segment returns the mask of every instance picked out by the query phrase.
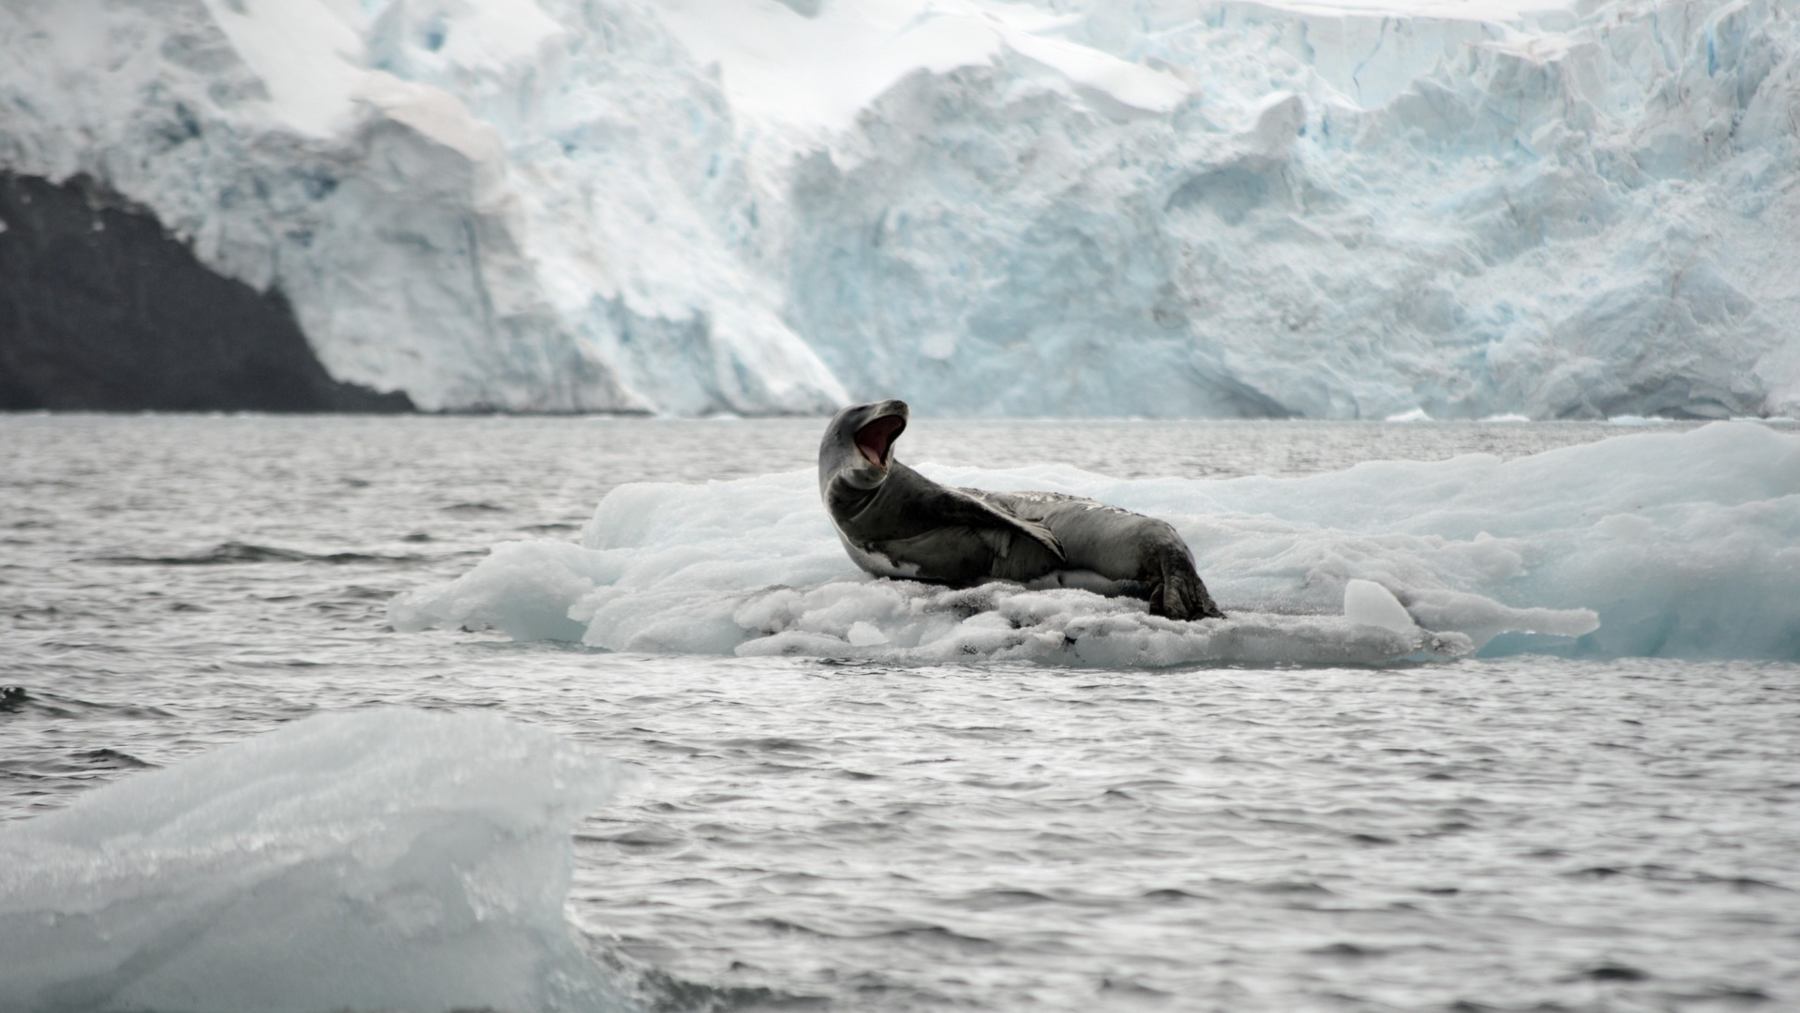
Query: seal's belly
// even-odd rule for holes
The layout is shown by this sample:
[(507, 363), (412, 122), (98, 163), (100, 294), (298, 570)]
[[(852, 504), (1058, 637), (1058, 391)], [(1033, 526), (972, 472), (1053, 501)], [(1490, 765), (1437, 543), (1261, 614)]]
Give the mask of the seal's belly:
[(839, 535), (850, 557), (861, 569), (876, 576), (900, 579), (936, 579), (922, 575), (917, 563), (898, 560), (878, 549), (866, 549)]
[(1088, 569), (1064, 569), (1024, 582), (1029, 590), (1044, 590), (1060, 588), (1073, 588), (1111, 597), (1125, 596), (1130, 597), (1142, 596), (1145, 587), (1141, 581), (1112, 578)]
[(997, 579), (1027, 582), (1052, 574), (1059, 562), (1034, 542), (1026, 538), (975, 531), (957, 526), (949, 526), (904, 539), (890, 539), (858, 543), (840, 533), (840, 537), (854, 563), (876, 576), (966, 585)]
[(1038, 575), (1003, 575), (995, 572), (992, 560), (984, 556), (977, 559), (961, 556), (952, 561), (939, 559), (936, 566), (921, 565), (920, 561), (906, 559), (904, 547), (892, 554), (879, 548), (862, 548), (843, 538), (848, 553), (856, 564), (865, 571), (879, 577), (937, 582), (974, 584), (997, 579), (1010, 579), (1023, 584), (1030, 590), (1047, 590), (1061, 588), (1079, 589), (1110, 597), (1144, 595), (1144, 586), (1141, 581), (1118, 579), (1087, 569), (1060, 569)]

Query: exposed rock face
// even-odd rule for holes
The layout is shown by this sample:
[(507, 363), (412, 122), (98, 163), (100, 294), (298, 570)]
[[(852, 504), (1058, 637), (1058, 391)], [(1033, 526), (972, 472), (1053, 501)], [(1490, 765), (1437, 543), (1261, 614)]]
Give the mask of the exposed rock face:
[(58, 186), (42, 178), (0, 172), (0, 409), (352, 411), (408, 411), (414, 406), (404, 393), (384, 393), (334, 380), (321, 366), (280, 292), (262, 292), (208, 270), (153, 217), (78, 177)]

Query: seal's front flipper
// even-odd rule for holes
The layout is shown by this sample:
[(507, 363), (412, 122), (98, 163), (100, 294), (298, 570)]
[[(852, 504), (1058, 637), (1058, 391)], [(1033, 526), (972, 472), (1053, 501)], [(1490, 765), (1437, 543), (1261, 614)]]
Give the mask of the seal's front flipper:
[(1058, 563), (1066, 560), (1061, 544), (1049, 530), (1041, 524), (998, 515), (995, 519), (974, 527), (975, 533), (993, 551), (996, 558), (1005, 559), (1012, 557), (1016, 546), (1022, 543), (1028, 545), (1035, 543), (1048, 550)]
[(1196, 571), (1191, 559), (1186, 553), (1165, 552), (1160, 555), (1160, 578), (1153, 582), (1149, 599), (1149, 611), (1154, 615), (1181, 620), (1195, 620), (1207, 618), (1224, 618), (1224, 614), (1214, 602)]
[(1043, 546), (1057, 562), (1065, 562), (1067, 557), (1060, 541), (1047, 526), (1039, 522), (1022, 518), (996, 503), (961, 491), (945, 490), (949, 497), (939, 503), (939, 509), (946, 515), (980, 532), (1002, 558), (1010, 554), (1011, 542), (1006, 536), (1022, 536)]
[(1058, 561), (1066, 561), (1066, 554), (1060, 542), (1047, 526), (1037, 522), (1015, 517), (1012, 519), (1014, 526), (1046, 548)]

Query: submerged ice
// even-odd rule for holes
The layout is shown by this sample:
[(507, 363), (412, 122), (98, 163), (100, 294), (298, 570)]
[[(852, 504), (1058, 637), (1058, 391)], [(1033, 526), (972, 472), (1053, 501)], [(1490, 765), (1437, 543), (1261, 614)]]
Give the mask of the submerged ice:
[(1542, 651), (1602, 657), (1800, 658), (1800, 437), (1751, 423), (1718, 423), (1688, 432), (1645, 432), (1510, 460), (1475, 454), (1440, 462), (1374, 462), (1302, 478), (1116, 479), (1053, 464), (998, 470), (922, 466), (945, 484), (1076, 493), (1167, 519), (1181, 532), (1228, 620), (1181, 623), (1149, 616), (1141, 602), (1068, 589), (1034, 591), (1002, 583), (959, 589), (866, 577), (847, 558), (820, 503), (813, 473), (797, 472), (701, 485), (654, 483), (620, 486), (601, 500), (579, 543), (543, 540), (502, 543), (466, 576), (396, 598), (389, 613), (396, 628), (491, 627), (518, 639), (556, 639), (619, 651), (940, 661), (980, 658), (1100, 667), (1228, 663), (1359, 663)]
[(615, 771), (546, 733), (486, 715), (383, 710), (313, 717), (162, 770), (141, 773), (86, 794), (68, 809), (0, 827), (0, 1008), (23, 1011), (146, 1010), (221, 1013), (378, 1009), (621, 1010), (626, 1005), (578, 945), (562, 913), (572, 865), (569, 836), (575, 821), (612, 794)]
[(72, 0), (0, 8), (0, 166), (59, 179), (83, 172), (152, 212), (221, 273), (285, 292), (321, 360), (338, 379), (403, 390), (422, 408), (640, 409), (670, 413), (820, 411), (847, 400), (903, 393), (922, 410), (996, 414), (1289, 415), (1338, 418), (1764, 414), (1800, 412), (1800, 286), (1790, 268), (1800, 233), (1800, 25), (1785, 0), (1468, 0), (1241, 0), (1015, 3), (998, 0), (424, 0)]

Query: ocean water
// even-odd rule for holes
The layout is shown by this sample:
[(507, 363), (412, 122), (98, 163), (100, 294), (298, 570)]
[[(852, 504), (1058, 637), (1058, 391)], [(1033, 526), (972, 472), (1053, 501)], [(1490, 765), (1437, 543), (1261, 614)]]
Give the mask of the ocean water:
[[(552, 730), (630, 771), (626, 785), (576, 827), (567, 915), (584, 950), (643, 1008), (913, 1010), (1645, 1010), (1800, 1009), (1800, 665), (1779, 661), (1577, 660), (1541, 655), (1376, 667), (1057, 668), (1017, 663), (922, 664), (616, 653), (463, 629), (396, 634), (386, 612), (395, 595), (455, 579), (508, 538), (576, 538), (604, 493), (625, 482), (729, 479), (811, 467), (821, 420), (675, 421), (575, 418), (4, 416), (0, 418), (0, 686), (0, 820), (21, 821), (71, 805), (97, 786), (182, 762), (319, 712), (391, 707), (489, 713)], [(1315, 474), (1370, 460), (1437, 460), (1476, 450), (1509, 458), (1631, 431), (1608, 425), (915, 421), (902, 453), (951, 465), (1063, 463), (1116, 478)]]

